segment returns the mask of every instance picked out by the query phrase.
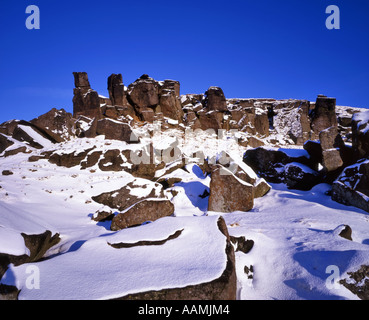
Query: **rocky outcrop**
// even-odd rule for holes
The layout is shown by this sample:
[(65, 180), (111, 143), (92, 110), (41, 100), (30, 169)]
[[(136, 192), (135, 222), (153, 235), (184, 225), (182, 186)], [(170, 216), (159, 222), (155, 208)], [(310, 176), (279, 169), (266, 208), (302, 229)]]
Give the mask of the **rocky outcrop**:
[(30, 121), (30, 123), (34, 125), (39, 129), (43, 130), (57, 142), (60, 142), (68, 140), (74, 136), (74, 122), (72, 118), (72, 114), (68, 113), (63, 109), (58, 110), (55, 107), (48, 112)]
[(140, 225), (145, 222), (150, 221), (154, 221), (158, 219), (163, 217), (172, 215), (174, 212), (174, 206), (169, 200), (165, 199), (145, 199), (133, 205), (126, 210), (114, 216), (112, 220), (111, 226), (111, 230), (115, 231), (134, 226)]
[(210, 87), (205, 93), (205, 104), (206, 108), (210, 111), (214, 111), (223, 112), (227, 111), (227, 104), (225, 96), (222, 89), (218, 87)]
[(316, 100), (315, 107), (311, 114), (311, 127), (313, 132), (317, 137), (321, 131), (333, 126), (337, 127), (338, 124), (337, 120), (336, 109), (336, 99), (327, 97), (323, 95), (319, 95)]
[(367, 265), (362, 265), (359, 269), (355, 271), (347, 272), (348, 277), (340, 280), (340, 283), (354, 294), (358, 296), (361, 300), (369, 300), (369, 266)]
[(100, 101), (99, 95), (96, 91), (92, 90), (89, 82), (87, 72), (73, 72), (74, 77), (75, 81), (75, 85), (73, 101), (73, 116), (76, 118), (81, 115), (91, 118), (101, 118)]
[(139, 142), (138, 137), (134, 134), (130, 125), (125, 123), (119, 122), (115, 120), (109, 119), (101, 119), (97, 121), (96, 132), (97, 135), (105, 135), (105, 139), (124, 141), (128, 143), (135, 143)]

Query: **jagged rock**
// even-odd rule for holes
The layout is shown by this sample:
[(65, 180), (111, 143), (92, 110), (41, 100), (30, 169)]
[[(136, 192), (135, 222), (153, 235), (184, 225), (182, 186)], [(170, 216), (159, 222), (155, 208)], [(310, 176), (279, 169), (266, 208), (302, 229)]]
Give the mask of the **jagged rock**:
[(104, 153), (104, 155), (99, 157), (100, 161), (99, 161), (98, 165), (101, 171), (120, 171), (124, 169), (124, 167), (122, 166), (124, 162), (122, 158), (120, 150), (116, 149), (112, 149), (114, 150), (109, 150)]
[(321, 131), (333, 126), (337, 126), (338, 125), (336, 113), (336, 98), (329, 98), (323, 95), (319, 95), (316, 100), (315, 107), (311, 115), (311, 127), (314, 133), (318, 136)]
[(137, 143), (139, 138), (134, 134), (130, 125), (125, 123), (119, 122), (115, 120), (109, 119), (101, 119), (97, 121), (96, 134), (99, 135), (105, 135), (105, 139), (117, 140), (124, 141), (128, 143)]
[[(97, 196), (91, 198), (96, 202), (102, 204), (114, 209), (121, 211), (125, 210), (136, 203), (142, 200), (150, 198), (164, 198), (164, 196), (161, 184), (147, 181), (140, 179), (136, 179), (121, 188), (121, 189), (103, 193)], [(145, 193), (142, 197), (134, 195), (134, 191), (141, 188), (145, 188)]]
[(160, 106), (162, 112), (164, 117), (168, 117), (177, 121), (182, 122), (184, 114), (182, 108), (180, 100), (176, 95), (176, 91), (168, 89), (163, 89), (162, 88), (159, 102)]
[(223, 91), (220, 87), (216, 87), (212, 86), (213, 87), (209, 87), (209, 88), (205, 93), (206, 98), (205, 99), (205, 106), (206, 104), (208, 110), (211, 111), (218, 111), (223, 112), (227, 111), (227, 103)]
[(142, 116), (142, 112), (148, 108), (155, 108), (159, 103), (159, 87), (158, 82), (151, 78), (146, 75), (143, 75), (138, 79), (134, 82), (128, 86), (128, 98), (131, 103), (135, 108), (138, 113)]
[(169, 200), (165, 199), (146, 199), (134, 204), (125, 211), (118, 214), (112, 219), (111, 230), (115, 231), (134, 226), (140, 225), (147, 221), (154, 221), (158, 219), (163, 217), (172, 215), (174, 212), (174, 206)]
[(34, 125), (38, 128), (44, 130), (49, 135), (57, 142), (61, 142), (69, 139), (73, 134), (74, 123), (72, 119), (72, 114), (68, 113), (63, 109), (57, 110), (55, 107), (48, 112), (30, 121)]
[(83, 72), (73, 72), (75, 83), (74, 93), (73, 100), (73, 113), (74, 119), (81, 115), (92, 118), (101, 118), (102, 114), (100, 108), (100, 100), (99, 96), (97, 92), (91, 89), (88, 79), (87, 73)]
[(350, 226), (348, 225), (343, 225), (339, 227), (341, 228), (339, 229), (341, 229), (339, 233), (339, 236), (345, 239), (352, 241), (352, 230)]
[(218, 129), (222, 129), (223, 125), (223, 113), (215, 111), (211, 111), (207, 112), (206, 110), (202, 110), (197, 113), (200, 125), (202, 130), (209, 130), (207, 129), (215, 130), (216, 134)]
[(250, 252), (254, 245), (254, 241), (252, 240), (247, 240), (244, 236), (236, 237), (232, 236), (231, 235), (230, 240), (235, 246), (236, 244), (236, 250), (234, 251), (240, 251), (246, 254)]
[(49, 157), (48, 161), (51, 163), (58, 165), (56, 166), (61, 166), (69, 168), (76, 166), (81, 164), (81, 161), (85, 159), (87, 154), (95, 148), (93, 146), (92, 148), (76, 153), (76, 152), (60, 154), (57, 152), (52, 153)]
[(211, 172), (210, 193), (208, 207), (209, 211), (223, 212), (244, 211), (248, 211), (252, 209), (254, 204), (254, 190), (253, 185), (245, 182), (238, 178), (229, 170), (217, 164), (217, 167)]
[(337, 126), (333, 126), (321, 131), (319, 134), (319, 138), (322, 150), (326, 150), (334, 148), (343, 148), (346, 146), (345, 145), (340, 134), (339, 134)]
[(366, 160), (345, 168), (342, 173), (338, 178), (332, 185), (332, 199), (340, 203), (357, 207), (365, 211), (369, 212), (369, 160)]
[(358, 159), (369, 157), (369, 113), (367, 110), (366, 112), (358, 113), (354, 114), (352, 118), (352, 144), (355, 157)]
[(123, 79), (121, 74), (113, 74), (108, 77), (108, 90), (110, 99), (113, 106), (123, 106), (128, 104), (124, 90), (124, 88)]

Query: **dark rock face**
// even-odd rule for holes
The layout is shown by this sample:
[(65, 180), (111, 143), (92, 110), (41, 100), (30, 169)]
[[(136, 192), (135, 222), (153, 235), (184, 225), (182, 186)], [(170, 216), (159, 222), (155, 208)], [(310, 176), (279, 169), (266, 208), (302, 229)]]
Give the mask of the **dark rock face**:
[(184, 113), (183, 112), (181, 103), (179, 98), (176, 94), (175, 90), (166, 89), (162, 89), (164, 90), (161, 90), (160, 101), (159, 100), (161, 111), (162, 112), (164, 117), (168, 117), (175, 120), (182, 122), (183, 120)]
[(7, 138), (2, 134), (0, 134), (0, 153), (4, 152), (7, 148), (14, 144), (14, 142), (13, 142)]
[(75, 85), (73, 101), (73, 115), (76, 119), (80, 115), (92, 118), (101, 118), (100, 101), (99, 96), (97, 92), (91, 89), (88, 79), (87, 73), (83, 72), (74, 72)]
[(158, 291), (151, 291), (133, 294), (120, 298), (120, 300), (236, 300), (237, 286), (237, 280), (235, 266), (235, 256), (234, 251), (225, 221), (221, 216), (218, 221), (218, 229), (226, 236), (226, 245), (227, 263), (226, 268), (220, 278), (214, 280), (210, 282), (196, 285), (189, 286), (182, 288), (175, 288), (165, 289)]
[(354, 206), (363, 210), (369, 212), (369, 161), (367, 160), (348, 167), (347, 167), (333, 184), (332, 187), (332, 199), (342, 204)]
[(129, 209), (122, 213), (117, 214), (112, 220), (111, 229), (113, 231), (115, 231), (134, 226), (140, 225), (147, 221), (154, 221), (158, 219), (163, 217), (172, 215), (174, 212), (174, 205), (168, 200), (164, 199), (160, 199), (154, 200), (147, 199), (139, 202), (130, 207)]
[(321, 131), (333, 126), (337, 126), (338, 125), (336, 113), (336, 98), (329, 98), (323, 95), (319, 95), (316, 101), (315, 108), (312, 112), (311, 119), (311, 127), (314, 133), (318, 136)]
[(254, 204), (254, 189), (252, 185), (239, 179), (230, 171), (219, 165), (211, 172), (210, 193), (208, 207), (209, 211), (225, 212), (242, 211), (248, 211), (252, 209)]
[(124, 90), (124, 88), (123, 79), (121, 74), (113, 74), (108, 77), (108, 90), (111, 103), (115, 106), (123, 106), (128, 104)]

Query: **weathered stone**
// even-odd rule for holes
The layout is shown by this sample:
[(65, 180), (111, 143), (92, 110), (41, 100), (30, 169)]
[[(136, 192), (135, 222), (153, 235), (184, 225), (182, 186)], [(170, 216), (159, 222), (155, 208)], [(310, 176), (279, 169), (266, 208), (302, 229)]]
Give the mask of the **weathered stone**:
[(321, 131), (333, 126), (337, 126), (338, 125), (336, 113), (336, 98), (329, 98), (323, 95), (319, 95), (316, 100), (315, 108), (312, 112), (311, 117), (311, 127), (314, 133), (318, 136)]
[(129, 99), (140, 115), (142, 109), (158, 106), (159, 102), (159, 86), (157, 82), (153, 79), (147, 76), (148, 75), (143, 75), (138, 79), (134, 82), (128, 86), (128, 95)]
[(121, 74), (113, 74), (108, 77), (108, 90), (110, 99), (113, 106), (124, 106), (128, 104), (128, 103), (124, 89), (123, 79)]
[(210, 193), (208, 207), (209, 211), (223, 212), (244, 211), (248, 211), (253, 208), (254, 200), (254, 189), (252, 185), (241, 180), (233, 175), (231, 171), (219, 165), (211, 172)]
[(56, 152), (50, 155), (50, 156), (48, 160), (49, 162), (57, 165), (57, 166), (61, 166), (69, 168), (75, 166), (80, 165), (81, 161), (84, 160), (87, 155), (90, 151), (94, 149), (94, 147), (89, 149), (82, 151), (78, 153), (74, 152), (65, 154), (60, 154)]
[(340, 151), (337, 149), (329, 149), (327, 150), (323, 150), (322, 155), (323, 159), (322, 160), (322, 164), (325, 169), (325, 170), (329, 172), (334, 171), (342, 167), (344, 163), (341, 156)]
[(271, 187), (263, 178), (261, 178), (257, 180), (254, 185), (254, 198), (258, 198), (262, 197), (268, 193), (270, 191)]
[(222, 89), (218, 87), (210, 87), (205, 93), (206, 96), (205, 101), (205, 106), (206, 104), (208, 110), (211, 111), (218, 111), (223, 112), (227, 111), (227, 103)]
[[(164, 198), (163, 190), (162, 189), (162, 185), (158, 183), (149, 182), (146, 184), (140, 180), (135, 180), (122, 187), (121, 189), (103, 193), (97, 196), (91, 198), (96, 202), (105, 205), (111, 208), (123, 211), (129, 208), (129, 207), (142, 200), (150, 198)], [(141, 197), (131, 194), (131, 191), (138, 188), (145, 188), (143, 189), (151, 188), (151, 192), (147, 192), (147, 195)]]
[(365, 265), (362, 265), (357, 271), (349, 272), (347, 272), (348, 276), (349, 276), (348, 279), (341, 279), (339, 282), (345, 287), (360, 298), (360, 299), (365, 300), (369, 300), (369, 266)]
[(147, 199), (139, 202), (135, 204), (123, 212), (118, 214), (113, 218), (111, 226), (111, 230), (115, 231), (134, 226), (140, 225), (147, 221), (154, 221), (158, 219), (163, 217), (172, 215), (174, 212), (174, 206), (169, 200), (163, 199), (159, 199), (153, 200)]
[(290, 189), (306, 190), (310, 190), (314, 186), (322, 182), (320, 175), (316, 172), (310, 168), (306, 166), (299, 163), (294, 162), (287, 164), (284, 168), (284, 181)]
[(14, 144), (14, 142), (10, 140), (5, 136), (2, 134), (0, 134), (0, 153), (4, 152), (7, 148)]
[(38, 128), (45, 131), (57, 142), (61, 142), (67, 140), (73, 136), (73, 132), (74, 122), (72, 119), (72, 114), (67, 112), (63, 109), (57, 110), (55, 107), (48, 112), (30, 121), (34, 125)]
[(138, 139), (131, 129), (130, 125), (110, 119), (101, 119), (97, 121), (96, 134), (99, 135), (105, 135), (105, 139), (117, 140), (124, 141), (130, 143), (137, 143)]
[(161, 111), (163, 114), (163, 116), (182, 122), (184, 114), (182, 108), (180, 101), (176, 94), (174, 90), (164, 89), (163, 89), (161, 94), (159, 104), (160, 102)]
[(106, 151), (102, 157), (101, 155), (98, 165), (101, 171), (121, 171), (125, 168), (122, 165), (124, 162), (121, 156), (121, 152), (117, 149), (112, 149), (114, 150), (110, 150)]

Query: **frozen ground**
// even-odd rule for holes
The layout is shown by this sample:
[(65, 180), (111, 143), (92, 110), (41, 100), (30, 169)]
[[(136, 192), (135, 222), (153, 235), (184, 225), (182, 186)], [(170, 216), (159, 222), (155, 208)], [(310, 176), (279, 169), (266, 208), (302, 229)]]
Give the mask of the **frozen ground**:
[[(236, 252), (236, 264), (238, 283), (238, 299), (358, 299), (350, 291), (337, 284), (337, 280), (347, 276), (346, 271), (354, 271), (369, 261), (369, 215), (363, 211), (335, 203), (326, 193), (329, 189), (329, 185), (318, 185), (310, 191), (289, 190), (282, 184), (272, 184), (272, 189), (266, 196), (256, 199), (254, 207), (250, 212), (236, 212), (225, 214), (207, 211), (207, 198), (198, 197), (209, 189), (210, 177), (204, 176), (198, 165), (188, 164), (185, 171), (180, 169), (170, 173), (170, 177), (179, 177), (183, 180), (172, 187), (178, 194), (171, 199), (175, 206), (174, 217), (164, 218), (142, 226), (114, 232), (109, 230), (109, 222), (97, 223), (91, 220), (91, 215), (103, 206), (90, 200), (92, 196), (118, 189), (134, 179), (130, 174), (123, 172), (101, 172), (97, 167), (81, 171), (79, 166), (71, 168), (58, 167), (45, 160), (28, 162), (29, 154), (20, 153), (0, 160), (0, 170), (10, 170), (15, 174), (8, 176), (0, 176), (0, 252), (17, 255), (27, 253), (21, 233), (36, 234), (48, 230), (61, 235), (61, 241), (46, 254), (49, 259), (32, 264), (40, 271), (40, 288), (27, 289), (28, 265), (10, 266), (1, 283), (15, 285), (21, 289), (19, 299), (102, 299), (118, 297), (133, 292), (172, 287), (180, 287), (212, 280), (220, 276), (225, 267), (225, 237), (216, 229), (216, 222), (219, 215), (224, 217), (231, 235), (241, 236), (254, 241), (254, 248), (247, 254)], [(94, 140), (82, 139), (60, 144), (59, 152), (85, 149), (93, 144), (99, 151), (123, 146), (121, 142), (111, 141), (107, 144), (105, 140), (99, 138)], [(200, 149), (210, 156), (216, 156), (220, 149), (215, 140), (198, 136), (192, 146), (187, 142), (181, 151), (190, 153)], [(109, 243), (135, 243), (141, 240), (162, 240), (182, 229), (181, 235), (161, 246), (135, 247), (124, 251), (111, 247)], [(338, 235), (344, 225), (348, 225), (353, 229), (352, 241), (344, 239)], [(237, 162), (242, 160), (242, 151), (236, 147), (220, 145), (234, 156), (238, 154)], [(252, 280), (244, 271), (245, 266), (254, 270)], [(166, 141), (168, 146), (174, 141), (172, 137)], [(165, 146), (163, 139), (157, 139)]]

